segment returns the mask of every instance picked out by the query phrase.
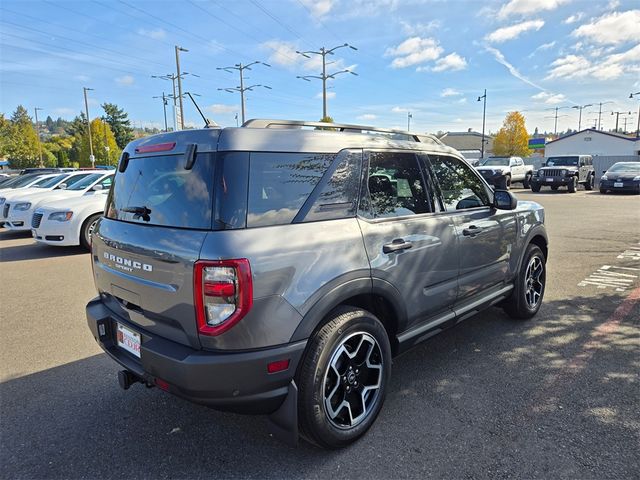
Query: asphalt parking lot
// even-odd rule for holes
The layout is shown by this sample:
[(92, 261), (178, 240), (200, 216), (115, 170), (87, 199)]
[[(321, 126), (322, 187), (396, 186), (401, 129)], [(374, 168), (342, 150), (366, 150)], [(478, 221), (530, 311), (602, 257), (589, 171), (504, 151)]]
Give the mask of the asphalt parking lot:
[(0, 230), (0, 459), (3, 478), (281, 478), (286, 477), (325, 478), (637, 478), (640, 471), (640, 221), (640, 196), (542, 191), (539, 195), (515, 187), (517, 198), (537, 201), (545, 206), (550, 246), (545, 302), (539, 315), (529, 322), (514, 322), (494, 308), (418, 346), (395, 360), (392, 382), (383, 411), (367, 436), (345, 450), (327, 452), (303, 443), (295, 450), (276, 441), (267, 433), (267, 419), (216, 412), (138, 385), (124, 392), (117, 385), (117, 365), (100, 352), (86, 326), (83, 305), (95, 295), (88, 255), (81, 249), (36, 246), (30, 237)]

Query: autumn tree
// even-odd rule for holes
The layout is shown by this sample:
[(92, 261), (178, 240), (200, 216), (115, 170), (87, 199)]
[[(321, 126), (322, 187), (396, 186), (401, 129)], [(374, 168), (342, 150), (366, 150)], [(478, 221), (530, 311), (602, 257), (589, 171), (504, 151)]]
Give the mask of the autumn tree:
[(501, 128), (497, 133), (494, 139), (493, 146), (493, 154), (497, 156), (517, 156), (526, 157), (530, 155), (530, 150), (528, 146), (529, 135), (526, 130), (524, 116), (520, 113), (516, 111), (514, 112), (509, 112), (506, 117)]
[(108, 123), (115, 138), (117, 145), (120, 149), (124, 149), (127, 144), (134, 139), (134, 131), (131, 125), (131, 123), (126, 112), (115, 104), (107, 103), (103, 103), (102, 107), (105, 113), (106, 122)]
[[(96, 164), (112, 165), (116, 165), (121, 151), (116, 142), (115, 136), (108, 123), (97, 118), (91, 121), (91, 133)], [(86, 167), (91, 166), (90, 155), (90, 148), (88, 135), (82, 135), (76, 134), (74, 138), (74, 143), (75, 155), (71, 157), (73, 161), (77, 161), (81, 166)]]

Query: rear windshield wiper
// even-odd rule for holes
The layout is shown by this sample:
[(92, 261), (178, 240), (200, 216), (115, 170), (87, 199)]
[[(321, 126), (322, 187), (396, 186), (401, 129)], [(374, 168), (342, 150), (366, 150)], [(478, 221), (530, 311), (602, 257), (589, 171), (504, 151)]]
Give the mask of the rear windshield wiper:
[(127, 207), (120, 209), (124, 212), (129, 213), (134, 213), (134, 218), (140, 218), (144, 221), (150, 221), (150, 215), (152, 211), (145, 206), (134, 206), (132, 207)]

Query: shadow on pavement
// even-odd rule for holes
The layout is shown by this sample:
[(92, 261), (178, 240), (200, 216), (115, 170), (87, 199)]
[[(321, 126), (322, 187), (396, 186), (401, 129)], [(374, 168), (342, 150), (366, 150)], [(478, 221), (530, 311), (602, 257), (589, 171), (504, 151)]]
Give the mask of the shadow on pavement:
[(268, 437), (266, 417), (251, 417), (218, 412), (192, 404), (159, 391), (136, 385), (126, 392), (117, 387), (117, 365), (103, 354), (0, 383), (2, 429), (0, 458), (6, 478), (24, 477), (37, 478), (228, 478), (232, 477), (285, 478), (396, 478), (400, 477), (481, 478), (502, 477), (531, 478), (633, 478), (640, 469), (637, 453), (638, 325), (628, 321), (640, 318), (638, 307), (604, 338), (593, 335), (620, 302), (620, 297), (603, 295), (589, 306), (579, 298), (546, 303), (538, 318), (528, 322), (511, 321), (498, 309), (492, 309), (438, 336), (397, 358), (385, 407), (371, 431), (355, 445), (340, 451), (323, 451), (304, 443), (294, 450)]
[[(0, 242), (0, 262), (12, 262), (24, 260), (44, 259), (54, 257), (61, 257), (89, 253), (80, 246), (74, 247), (58, 247), (40, 244), (34, 241), (25, 245), (3, 246)], [(4, 230), (0, 232), (0, 241), (25, 238), (31, 238), (31, 232), (24, 232)]]

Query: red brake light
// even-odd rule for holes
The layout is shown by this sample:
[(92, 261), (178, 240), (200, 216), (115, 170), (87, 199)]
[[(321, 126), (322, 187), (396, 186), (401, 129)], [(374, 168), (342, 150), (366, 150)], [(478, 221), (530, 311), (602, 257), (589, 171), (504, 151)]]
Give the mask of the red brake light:
[(252, 307), (253, 295), (250, 265), (248, 259), (236, 259), (232, 260), (208, 261), (197, 261), (194, 265), (194, 297), (196, 309), (196, 316), (199, 333), (203, 335), (214, 336), (224, 333), (240, 321)]
[(272, 362), (267, 365), (267, 370), (269, 374), (276, 373), (278, 372), (287, 370), (289, 367), (290, 360), (288, 359), (284, 359), (286, 360), (280, 360)]
[(138, 153), (146, 153), (166, 151), (172, 150), (175, 146), (177, 142), (170, 142), (164, 143), (136, 147), (135, 152)]

